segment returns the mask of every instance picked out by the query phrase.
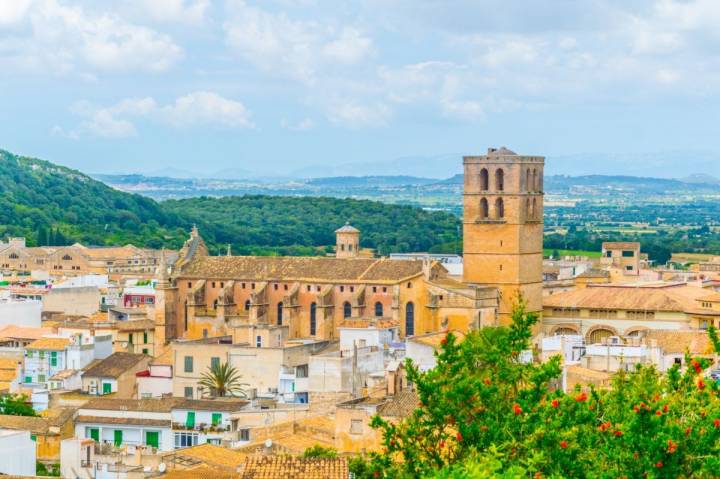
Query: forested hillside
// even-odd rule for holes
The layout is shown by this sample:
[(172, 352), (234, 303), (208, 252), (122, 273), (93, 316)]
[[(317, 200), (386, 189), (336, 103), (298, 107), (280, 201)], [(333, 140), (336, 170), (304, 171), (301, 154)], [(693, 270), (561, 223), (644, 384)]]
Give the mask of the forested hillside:
[(223, 252), (229, 242), (236, 254), (324, 254), (334, 242), (334, 230), (349, 220), (363, 231), (362, 246), (376, 248), (382, 254), (430, 249), (434, 245), (451, 242), (456, 238), (459, 219), (447, 213), (431, 212), (407, 206), (390, 205), (377, 202), (329, 198), (255, 196), (212, 198), (205, 197), (163, 202), (158, 202), (142, 196), (118, 191), (79, 172), (44, 161), (19, 156), (0, 150), (0, 239), (9, 236), (26, 236), (29, 245), (64, 245), (78, 241), (90, 245), (134, 243), (139, 246), (177, 248), (182, 244), (190, 227), (196, 222), (213, 252)]

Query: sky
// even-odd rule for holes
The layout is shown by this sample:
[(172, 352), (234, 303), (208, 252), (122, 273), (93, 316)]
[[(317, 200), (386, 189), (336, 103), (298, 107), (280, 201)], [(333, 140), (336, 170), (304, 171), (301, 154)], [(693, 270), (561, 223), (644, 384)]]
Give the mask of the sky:
[(672, 177), (695, 173), (720, 175), (720, 0), (347, 0), (120, 0), (114, 1), (0, 0), (0, 148), (45, 159), (91, 173), (310, 175), (364, 175), (385, 171), (422, 176), (448, 176), (460, 171), (462, 155), (482, 154), (488, 147), (504, 145), (520, 153), (547, 156), (549, 173), (639, 174)]

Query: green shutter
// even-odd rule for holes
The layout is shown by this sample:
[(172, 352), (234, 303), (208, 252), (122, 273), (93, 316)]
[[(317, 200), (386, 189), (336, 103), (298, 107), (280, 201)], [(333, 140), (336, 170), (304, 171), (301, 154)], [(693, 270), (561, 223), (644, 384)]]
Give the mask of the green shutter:
[(33, 434), (32, 436), (31, 434), (31, 440), (36, 442), (37, 440), (37, 436)]
[(211, 357), (211, 368), (219, 367), (220, 365), (220, 358), (218, 357)]
[(143, 331), (143, 338), (144, 344), (147, 344), (148, 342), (148, 334), (146, 330), (144, 333)]
[(121, 430), (115, 430), (114, 433), (114, 445), (117, 447), (121, 446), (123, 442), (123, 431)]
[(51, 353), (50, 360), (50, 365), (53, 366), (57, 366), (57, 353), (56, 351), (52, 351)]
[(142, 354), (148, 355), (149, 353), (149, 352), (148, 348), (143, 348), (142, 350)]
[(145, 438), (145, 442), (147, 446), (151, 446), (157, 448), (159, 448), (159, 432), (155, 431), (146, 431)]
[(184, 359), (184, 372), (188, 373), (192, 373), (193, 371), (193, 357), (191, 356), (185, 356)]
[(94, 440), (94, 441), (99, 442), (99, 429), (97, 428), (90, 428), (89, 431), (89, 437)]
[(128, 337), (129, 339), (129, 344), (133, 344), (133, 333), (129, 333)]
[(25, 382), (26, 383), (30, 383), (32, 382), (32, 378), (31, 376), (27, 376), (26, 375), (24, 383)]
[(28, 358), (32, 358), (33, 356), (34, 351), (32, 350), (28, 350), (27, 352), (27, 356)]
[(186, 427), (190, 428), (194, 428), (195, 424), (195, 412), (190, 410), (187, 414), (186, 423)]
[(222, 414), (220, 413), (212, 413), (212, 425), (215, 426), (220, 425), (222, 421)]
[(103, 395), (110, 394), (112, 391), (112, 387), (111, 383), (103, 383), (102, 386)]
[(43, 384), (41, 383), (45, 383), (45, 375), (41, 374), (39, 374), (38, 377), (38, 383)]
[(44, 359), (45, 355), (45, 354), (44, 350), (40, 350), (39, 353), (39, 359)]

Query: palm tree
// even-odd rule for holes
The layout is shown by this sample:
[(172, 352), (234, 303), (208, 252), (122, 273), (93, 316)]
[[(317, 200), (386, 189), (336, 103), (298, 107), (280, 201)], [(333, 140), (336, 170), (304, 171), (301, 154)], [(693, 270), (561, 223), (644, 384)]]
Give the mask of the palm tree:
[(216, 363), (210, 366), (207, 371), (202, 374), (199, 384), (205, 389), (214, 397), (234, 397), (247, 398), (247, 394), (244, 388), (249, 384), (239, 382), (241, 377), (236, 368), (227, 363)]

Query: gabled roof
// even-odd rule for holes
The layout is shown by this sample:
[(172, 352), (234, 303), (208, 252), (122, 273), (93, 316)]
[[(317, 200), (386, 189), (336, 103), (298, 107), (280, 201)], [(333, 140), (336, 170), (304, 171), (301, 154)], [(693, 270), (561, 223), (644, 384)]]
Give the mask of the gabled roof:
[(194, 259), (184, 266), (177, 278), (200, 279), (206, 278), (263, 281), (307, 281), (330, 282), (396, 282), (423, 274), (422, 261), (404, 260), (350, 258), (309, 257), (201, 256)]
[(149, 356), (142, 354), (137, 354), (122, 352), (116, 352), (85, 371), (83, 377), (108, 377), (115, 378), (119, 377), (124, 373), (141, 362), (149, 359)]
[(351, 226), (349, 222), (348, 221), (345, 225), (335, 231), (335, 233), (360, 233), (360, 230), (352, 226)]
[(304, 458), (293, 456), (250, 456), (246, 460), (239, 475), (239, 479), (272, 479), (276, 478), (311, 479), (348, 479), (350, 475), (347, 457), (325, 458)]

